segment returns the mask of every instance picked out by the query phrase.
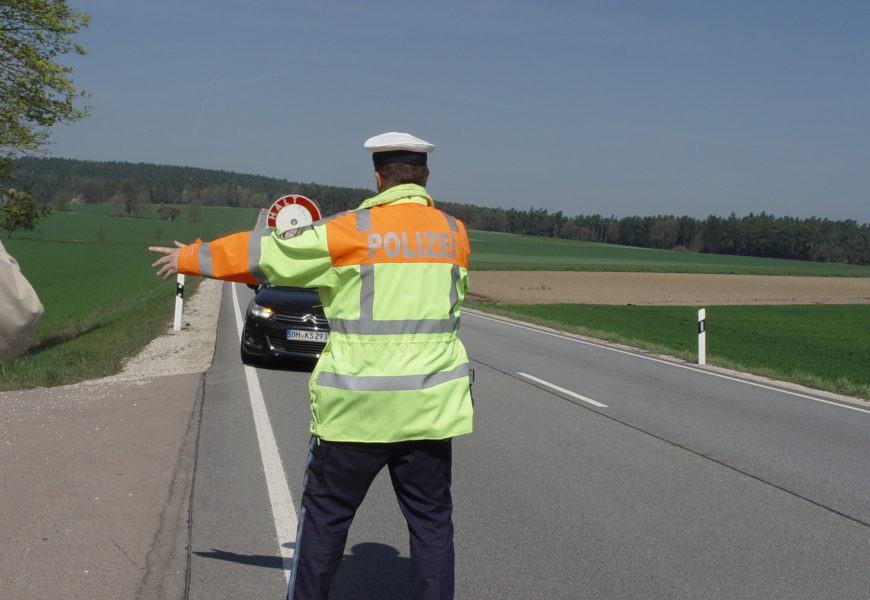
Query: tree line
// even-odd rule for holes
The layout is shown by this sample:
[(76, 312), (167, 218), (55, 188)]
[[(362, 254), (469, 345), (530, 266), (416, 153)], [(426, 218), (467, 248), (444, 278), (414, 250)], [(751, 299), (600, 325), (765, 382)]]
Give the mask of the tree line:
[(331, 214), (354, 207), (372, 194), (370, 190), (337, 187), (310, 183), (301, 183), (263, 176), (197, 168), (111, 161), (87, 161), (59, 158), (25, 157), (18, 159), (13, 184), (30, 189), (31, 195), (43, 204), (49, 204), (62, 211), (71, 203), (98, 203), (110, 205), (111, 212), (133, 216), (141, 216), (145, 204), (222, 206), (250, 208), (268, 207), (278, 197), (289, 194), (300, 194), (316, 200), (323, 214)]
[(711, 253), (866, 265), (870, 264), (870, 224), (849, 220), (836, 221), (815, 217), (810, 218), (778, 217), (763, 212), (739, 217), (733, 213), (726, 217), (712, 215), (704, 219), (670, 215), (617, 217), (597, 215), (566, 216), (562, 213), (533, 208), (526, 210), (491, 208), (463, 205), (449, 205), (448, 212), (464, 221), (468, 228), (638, 247)]
[[(870, 264), (870, 224), (860, 224), (853, 220), (835, 221), (815, 217), (804, 219), (774, 216), (765, 213), (723, 217), (711, 215), (705, 219), (670, 215), (618, 217), (597, 215), (569, 216), (542, 208), (506, 209), (439, 201), (438, 206), (459, 219), (472, 229), (671, 250), (845, 263), (864, 265)], [(62, 210), (72, 202), (107, 203), (114, 215), (142, 216), (145, 204), (165, 205), (160, 215), (170, 220), (178, 215), (173, 205), (203, 205), (265, 208), (283, 194), (300, 194), (314, 199), (325, 216), (354, 208), (373, 194), (372, 190), (293, 182), (276, 178), (188, 167), (166, 166), (139, 163), (82, 161), (70, 159), (25, 157), (18, 159), (14, 183), (27, 188), (39, 204)]]

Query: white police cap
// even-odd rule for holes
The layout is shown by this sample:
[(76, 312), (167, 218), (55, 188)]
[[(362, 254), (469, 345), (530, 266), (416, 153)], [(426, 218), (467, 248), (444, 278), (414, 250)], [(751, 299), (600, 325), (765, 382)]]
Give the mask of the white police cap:
[(363, 144), (366, 149), (373, 153), (373, 160), (376, 164), (390, 162), (401, 162), (415, 164), (426, 164), (427, 154), (435, 150), (435, 145), (407, 133), (399, 132), (388, 132), (370, 138)]

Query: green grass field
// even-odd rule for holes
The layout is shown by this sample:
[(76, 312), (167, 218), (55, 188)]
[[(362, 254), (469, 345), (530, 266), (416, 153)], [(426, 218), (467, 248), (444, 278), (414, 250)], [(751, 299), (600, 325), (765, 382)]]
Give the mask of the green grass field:
[[(711, 306), (706, 309), (707, 363), (870, 400), (870, 345), (865, 335), (870, 329), (870, 305), (787, 305), (783, 306)], [(663, 354), (677, 356), (693, 362), (697, 360), (697, 307), (663, 306), (614, 306), (573, 304), (485, 306), (470, 304), (476, 308), (592, 337), (613, 341)]]
[[(200, 222), (191, 223), (185, 206), (175, 222), (156, 220), (156, 207), (149, 206), (143, 219), (110, 217), (106, 205), (75, 205), (71, 211), (55, 212), (31, 232), (18, 232), (4, 243), (38, 291), (46, 310), (33, 350), (21, 358), (0, 363), (0, 389), (64, 384), (113, 373), (169, 325), (174, 303), (174, 282), (157, 280), (150, 265), (156, 257), (147, 251), (148, 244), (171, 245), (172, 240), (210, 239), (252, 227), (257, 210), (202, 206)], [(870, 329), (870, 312), (866, 305), (818, 306), (748, 306), (708, 307), (708, 362), (870, 399), (870, 345), (862, 334)], [(583, 270), (870, 277), (870, 267), (662, 251), (484, 232), (471, 230), (472, 270)], [(581, 333), (692, 359), (696, 342), (694, 324), (696, 308), (683, 307), (559, 305), (523, 306), (495, 306), (488, 304), (477, 307)], [(188, 278), (190, 290), (197, 278)]]

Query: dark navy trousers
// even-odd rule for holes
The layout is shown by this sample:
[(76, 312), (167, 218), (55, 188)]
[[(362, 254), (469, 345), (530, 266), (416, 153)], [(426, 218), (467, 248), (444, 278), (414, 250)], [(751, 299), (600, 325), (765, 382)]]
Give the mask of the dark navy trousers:
[(333, 442), (312, 438), (306, 471), (292, 572), (288, 593), (288, 600), (327, 599), (333, 577), (341, 561), (351, 523), (375, 476), (386, 465), (401, 510), (407, 522), (410, 539), (410, 597), (415, 600), (446, 600), (454, 598), (454, 557), (451, 486), (452, 445), (450, 440), (430, 440), (377, 444)]

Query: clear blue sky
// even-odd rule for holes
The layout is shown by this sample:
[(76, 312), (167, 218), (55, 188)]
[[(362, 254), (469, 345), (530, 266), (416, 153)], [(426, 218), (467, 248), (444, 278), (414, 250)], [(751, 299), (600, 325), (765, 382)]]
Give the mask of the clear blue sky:
[(91, 93), (92, 116), (53, 131), (52, 156), (154, 163), (222, 169), (339, 186), (373, 188), (370, 155), (361, 147), (366, 138), (389, 130), (408, 131), (436, 144), (429, 188), (435, 199), (509, 208), (545, 208), (567, 214), (723, 216), (765, 211), (774, 215), (870, 221), (870, 1), (672, 1), (448, 1), (438, 2), (230, 0), (70, 0), (71, 5), (92, 15), (91, 25), (76, 36), (89, 55), (68, 59), (76, 85)]

